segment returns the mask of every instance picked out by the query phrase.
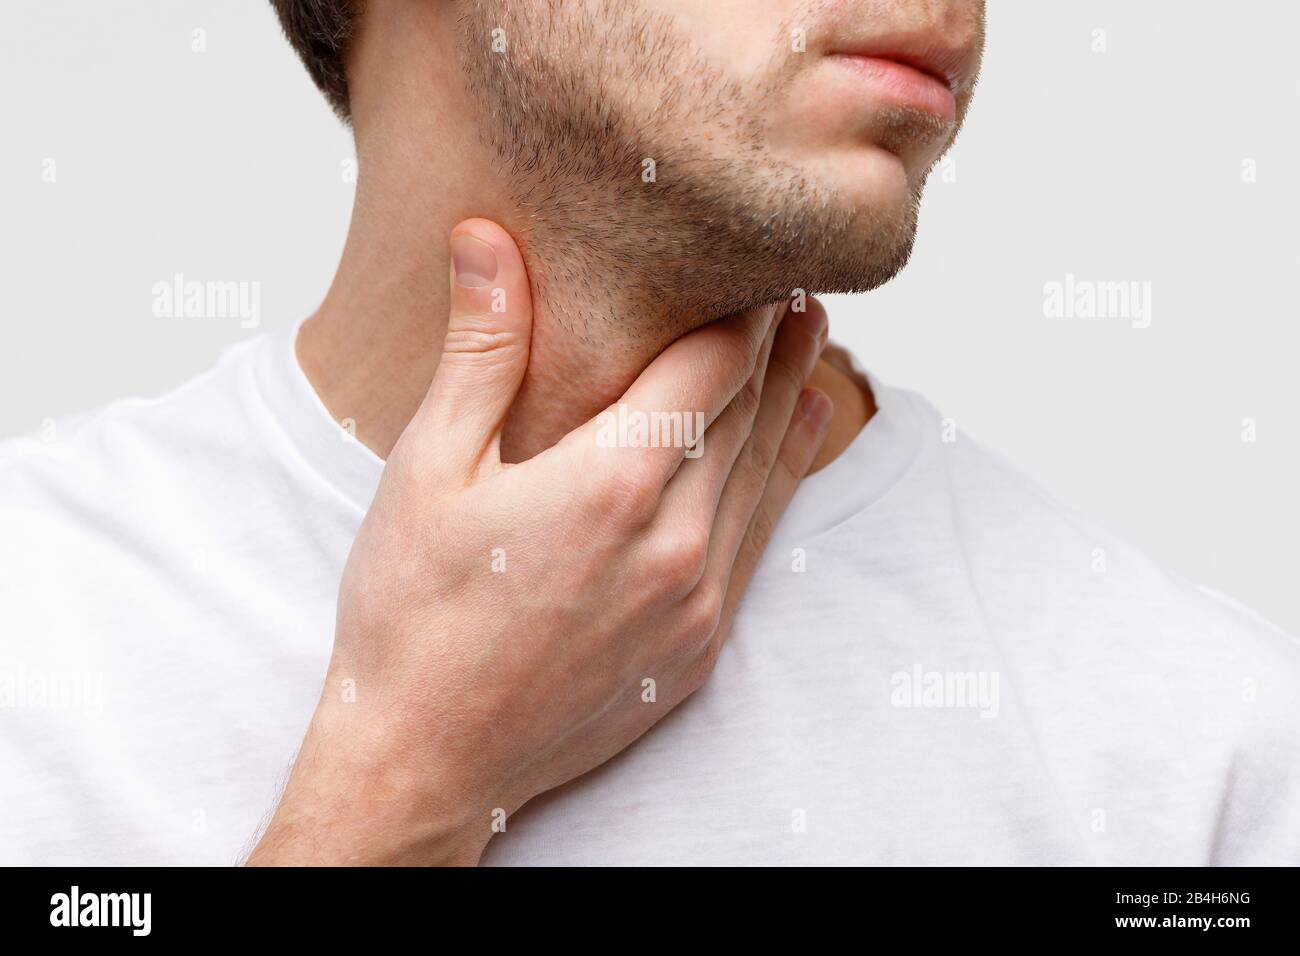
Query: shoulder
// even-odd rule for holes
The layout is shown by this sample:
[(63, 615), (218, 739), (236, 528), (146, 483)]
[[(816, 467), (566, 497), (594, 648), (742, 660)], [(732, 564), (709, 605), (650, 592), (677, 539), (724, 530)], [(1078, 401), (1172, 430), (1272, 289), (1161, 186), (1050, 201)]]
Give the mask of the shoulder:
[(923, 440), (952, 508), (955, 531), (974, 562), (990, 573), (1033, 580), (1034, 588), (1018, 595), (1023, 602), (1054, 601), (1063, 612), (1083, 604), (1091, 612), (1080, 619), (1142, 641), (1177, 648), (1181, 653), (1216, 654), (1230, 645), (1237, 654), (1265, 653), (1280, 666), (1295, 666), (1300, 660), (1300, 641), (1239, 602), (1166, 569), (1139, 548), (1053, 496), (1018, 467), (966, 435), (918, 394), (905, 392), (928, 433)]
[(259, 434), (250, 366), (262, 344), (260, 336), (226, 350), (212, 368), (160, 396), (124, 398), (88, 412), (45, 424), (35, 432), (0, 441), (0, 533), (5, 539), (7, 573), (70, 558), (71, 553), (101, 542), (119, 551), (122, 540), (173, 527), (180, 517), (192, 522), (224, 484), (230, 485), (228, 470), (267, 443)]
[(126, 397), (88, 411), (45, 422), (36, 430), (0, 440), (0, 481), (10, 486), (43, 480), (54, 475), (87, 469), (128, 469), (133, 465), (145, 465), (144, 454), (167, 446), (179, 454), (196, 442), (211, 440), (237, 426), (236, 420), (248, 412), (248, 392), (252, 385), (251, 365), (266, 344), (266, 336), (259, 336), (227, 349), (211, 368), (162, 394), (148, 397)]
[(976, 604), (986, 640), (1008, 669), (1018, 702), (1042, 734), (1071, 756), (1057, 768), (1060, 776), (1086, 790), (1102, 781), (1165, 819), (1214, 820), (1206, 839), (1211, 862), (1295, 863), (1300, 854), (1300, 640), (1234, 600), (1169, 571), (1138, 548), (1055, 499), (1019, 469), (964, 434), (921, 397), (908, 393), (922, 430), (924, 464), (914, 477), (925, 484), (924, 501), (952, 544), (947, 566)]

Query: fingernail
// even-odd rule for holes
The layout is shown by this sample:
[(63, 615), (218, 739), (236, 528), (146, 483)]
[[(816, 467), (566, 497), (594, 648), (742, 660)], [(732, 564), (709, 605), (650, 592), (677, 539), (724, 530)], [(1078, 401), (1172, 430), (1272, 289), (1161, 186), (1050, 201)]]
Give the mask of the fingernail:
[(483, 287), (489, 285), (495, 279), (497, 272), (497, 258), (494, 249), (488, 244), (473, 236), (461, 233), (454, 236), (451, 240), (451, 252), (456, 279), (459, 284), (468, 287)]
[(829, 398), (822, 392), (814, 390), (805, 390), (801, 397), (799, 406), (801, 415), (808, 424), (817, 431), (823, 431), (829, 423), (833, 414), (833, 405)]
[(815, 338), (820, 338), (826, 333), (828, 321), (826, 312), (820, 308), (810, 308), (803, 311), (794, 313), (794, 318), (807, 333)]

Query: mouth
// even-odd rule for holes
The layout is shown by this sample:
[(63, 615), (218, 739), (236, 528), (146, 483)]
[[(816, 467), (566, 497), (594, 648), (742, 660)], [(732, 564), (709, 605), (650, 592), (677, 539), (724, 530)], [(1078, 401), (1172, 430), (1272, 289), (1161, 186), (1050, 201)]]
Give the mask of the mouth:
[(946, 120), (955, 120), (957, 110), (956, 98), (948, 80), (931, 72), (890, 57), (835, 53), (828, 56), (830, 60), (854, 71), (857, 76), (871, 84), (879, 97), (897, 106), (932, 114)]
[(826, 52), (828, 59), (855, 71), (857, 75), (872, 83), (879, 95), (897, 105), (937, 115), (950, 120), (956, 117), (958, 99), (971, 85), (977, 65), (978, 50), (973, 44), (954, 44), (947, 42), (938, 34), (926, 32), (872, 38), (859, 41), (844, 41)]

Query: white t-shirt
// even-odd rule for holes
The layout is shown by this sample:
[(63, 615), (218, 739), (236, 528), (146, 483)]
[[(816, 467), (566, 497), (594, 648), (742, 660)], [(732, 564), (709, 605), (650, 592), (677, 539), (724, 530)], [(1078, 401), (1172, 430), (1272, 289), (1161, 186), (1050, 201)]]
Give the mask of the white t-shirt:
[[(1300, 863), (1300, 645), (1250, 612), (1162, 572), (1139, 553), (1054, 503), (1028, 481), (946, 424), (923, 398), (870, 380), (880, 410), (841, 458), (804, 482), (760, 566), (710, 683), (630, 749), (597, 771), (524, 807), (488, 845), (486, 864), (571, 864), (1241, 864)], [(0, 444), (0, 864), (229, 864), (238, 861), (276, 798), (316, 702), (331, 648), (337, 584), (351, 541), (377, 485), (383, 463), (332, 421), (296, 363), (290, 331), (233, 347), (213, 370), (160, 399), (122, 401), (44, 435)]]

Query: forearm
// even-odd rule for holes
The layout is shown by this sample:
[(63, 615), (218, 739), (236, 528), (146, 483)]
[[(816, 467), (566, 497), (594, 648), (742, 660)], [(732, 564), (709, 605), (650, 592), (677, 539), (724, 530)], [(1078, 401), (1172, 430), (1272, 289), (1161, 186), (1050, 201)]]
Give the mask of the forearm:
[(465, 800), (453, 796), (459, 789), (445, 780), (442, 786), (427, 778), (434, 775), (407, 770), (399, 760), (387, 756), (401, 751), (398, 741), (381, 739), (365, 745), (344, 737), (341, 728), (327, 729), (319, 711), (308, 733), (278, 807), (245, 865), (254, 866), (379, 865), (476, 865), (490, 835), (489, 822), (477, 813), (472, 823)]

